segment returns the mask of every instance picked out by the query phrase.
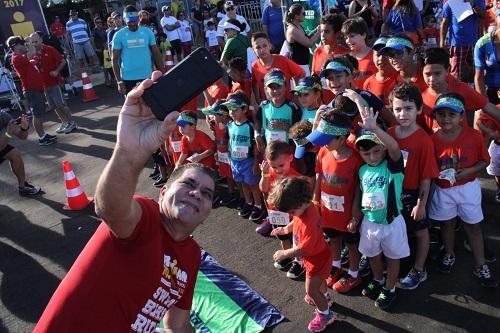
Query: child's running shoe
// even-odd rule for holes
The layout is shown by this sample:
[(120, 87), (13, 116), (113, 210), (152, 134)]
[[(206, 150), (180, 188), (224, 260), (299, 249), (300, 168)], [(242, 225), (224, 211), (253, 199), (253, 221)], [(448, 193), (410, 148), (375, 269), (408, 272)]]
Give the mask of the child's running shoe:
[(250, 220), (253, 222), (257, 222), (261, 220), (264, 216), (265, 215), (265, 211), (261, 208), (254, 206), (249, 216), (249, 220)]
[(455, 263), (455, 256), (451, 254), (447, 253), (443, 254), (439, 263), (437, 267), (439, 271), (446, 274), (450, 273)]
[(346, 265), (349, 261), (349, 251), (347, 247), (348, 246), (344, 246), (341, 251), (341, 263), (342, 265)]
[(256, 228), (256, 232), (263, 236), (268, 236), (272, 230), (272, 226), (269, 222), (269, 218), (265, 218), (261, 221), (263, 222)]
[(481, 286), (488, 288), (495, 288), (498, 286), (497, 282), (492, 276), (489, 268), (488, 265), (484, 264), (484, 265), (477, 267), (473, 270), (473, 274), (480, 280)]
[(41, 187), (32, 185), (26, 181), (25, 181), (24, 185), (25, 186), (17, 188), (19, 189), (19, 195), (24, 196), (28, 196), (35, 195), (41, 193), (43, 193), (41, 189)]
[(333, 286), (341, 277), (343, 273), (343, 272), (342, 268), (334, 267), (332, 267), (330, 274), (327, 279), (327, 286), (329, 287), (333, 287)]
[[(494, 263), (497, 259), (495, 253), (485, 245), (484, 246), (484, 258), (486, 263)], [(465, 249), (469, 252), (472, 252), (472, 250), (469, 243), (467, 239), (465, 239), (463, 244)]]
[(362, 279), (359, 275), (355, 278), (354, 279), (351, 275), (347, 274), (335, 283), (332, 288), (336, 291), (340, 293), (347, 293), (358, 286), (362, 283)]
[(234, 193), (226, 193), (221, 196), (221, 199), (219, 203), (224, 206), (229, 206), (237, 200), (237, 199)]
[(389, 290), (383, 287), (379, 295), (375, 301), (375, 306), (381, 309), (385, 309), (389, 307), (392, 303), (396, 297), (396, 291), (392, 292)]
[[(315, 303), (313, 299), (307, 294), (306, 294), (304, 298), (304, 301), (308, 304), (312, 306), (315, 306)], [(325, 296), (327, 301), (328, 307), (331, 307), (333, 304), (333, 300), (330, 294), (328, 293), (327, 292)]]
[(377, 299), (380, 294), (381, 290), (384, 286), (375, 280), (373, 278), (369, 283), (362, 291), (362, 295), (366, 296), (373, 300)]
[(361, 277), (365, 277), (369, 275), (371, 273), (371, 269), (368, 258), (366, 256), (362, 256), (359, 263), (358, 267), (359, 267), (358, 273)]
[(412, 268), (404, 278), (400, 279), (400, 284), (402, 288), (412, 290), (416, 289), (419, 285), (420, 283), (424, 282), (427, 278), (427, 273), (425, 269), (425, 267), (423, 271), (419, 271), (412, 267)]
[(301, 277), (304, 274), (305, 270), (298, 261), (294, 260), (290, 268), (287, 272), (286, 276), (289, 278), (293, 279), (297, 279)]
[(310, 332), (320, 332), (322, 331), (330, 324), (335, 320), (335, 315), (333, 311), (329, 310), (328, 314), (324, 315), (319, 312), (316, 309), (316, 314), (312, 321), (309, 323), (308, 328)]
[(281, 270), (288, 269), (291, 264), (292, 264), (293, 260), (294, 259), (289, 258), (285, 258), (285, 259), (278, 261), (274, 262), (274, 267)]
[(238, 215), (244, 218), (248, 218), (252, 212), (254, 207), (252, 204), (249, 204), (245, 203), (245, 206), (239, 211)]
[(237, 208), (238, 212), (242, 210), (246, 205), (245, 199), (244, 198), (240, 198), (238, 204)]

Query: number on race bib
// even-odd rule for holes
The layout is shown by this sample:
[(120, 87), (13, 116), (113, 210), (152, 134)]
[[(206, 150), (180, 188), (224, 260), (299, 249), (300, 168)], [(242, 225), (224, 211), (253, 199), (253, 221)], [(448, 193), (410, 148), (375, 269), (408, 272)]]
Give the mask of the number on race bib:
[(173, 151), (176, 152), (181, 152), (181, 141), (172, 141), (171, 143)]
[(280, 131), (270, 131), (268, 137), (268, 142), (279, 141), (286, 141), (286, 132)]
[(289, 215), (286, 213), (278, 211), (270, 210), (268, 210), (268, 219), (270, 224), (274, 225), (283, 226), (288, 225), (290, 221), (289, 219)]
[(220, 152), (217, 153), (218, 161), (221, 163), (230, 164), (229, 155), (227, 152), (222, 153)]
[(248, 156), (249, 147), (247, 146), (233, 146), (232, 149), (231, 155), (233, 158), (237, 158), (241, 159), (249, 157)]
[(373, 211), (383, 209), (385, 208), (385, 197), (383, 192), (375, 192), (371, 193), (363, 193), (362, 198), (362, 207), (365, 209)]
[(321, 195), (321, 200), (323, 204), (327, 209), (331, 211), (344, 212), (344, 197), (342, 196), (330, 195), (326, 193), (322, 192)]
[(409, 156), (409, 152), (404, 150), (401, 150), (402, 155), (404, 164), (405, 169), (406, 168), (407, 162)]

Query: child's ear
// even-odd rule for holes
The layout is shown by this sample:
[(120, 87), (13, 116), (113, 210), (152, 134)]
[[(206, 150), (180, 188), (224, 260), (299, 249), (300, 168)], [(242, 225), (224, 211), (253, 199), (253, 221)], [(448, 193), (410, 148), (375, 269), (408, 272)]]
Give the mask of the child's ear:
[(423, 107), (422, 105), (421, 107), (417, 109), (417, 115), (420, 115), (422, 113)]

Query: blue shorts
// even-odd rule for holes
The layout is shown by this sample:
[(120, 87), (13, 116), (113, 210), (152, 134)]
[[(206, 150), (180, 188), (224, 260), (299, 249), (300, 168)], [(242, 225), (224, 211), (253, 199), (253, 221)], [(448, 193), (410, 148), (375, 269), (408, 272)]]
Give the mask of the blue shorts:
[(248, 158), (243, 160), (231, 160), (231, 169), (233, 174), (233, 178), (235, 182), (244, 184), (249, 185), (255, 185), (259, 183), (260, 179), (260, 175), (254, 175), (252, 171), (253, 167), (255, 161), (254, 158)]

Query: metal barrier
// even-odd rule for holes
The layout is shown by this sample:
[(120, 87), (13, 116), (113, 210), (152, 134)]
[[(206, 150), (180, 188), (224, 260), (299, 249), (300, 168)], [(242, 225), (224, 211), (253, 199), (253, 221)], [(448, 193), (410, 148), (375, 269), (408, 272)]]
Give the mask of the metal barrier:
[(260, 2), (256, 1), (255, 2), (246, 2), (238, 5), (238, 14), (242, 16), (246, 19), (250, 26), (251, 32), (262, 31), (261, 19), (262, 17), (262, 10)]

